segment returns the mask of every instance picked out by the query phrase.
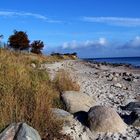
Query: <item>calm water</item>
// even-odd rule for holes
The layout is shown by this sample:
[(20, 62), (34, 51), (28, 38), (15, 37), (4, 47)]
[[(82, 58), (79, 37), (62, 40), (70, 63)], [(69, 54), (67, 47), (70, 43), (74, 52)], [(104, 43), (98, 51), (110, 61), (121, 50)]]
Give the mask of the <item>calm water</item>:
[(93, 61), (102, 62), (113, 63), (122, 64), (120, 63), (126, 64), (130, 64), (134, 66), (139, 66), (140, 68), (140, 57), (119, 57), (115, 58), (95, 58), (91, 59), (93, 58), (89, 59), (91, 58), (87, 59), (85, 59), (92, 62)]

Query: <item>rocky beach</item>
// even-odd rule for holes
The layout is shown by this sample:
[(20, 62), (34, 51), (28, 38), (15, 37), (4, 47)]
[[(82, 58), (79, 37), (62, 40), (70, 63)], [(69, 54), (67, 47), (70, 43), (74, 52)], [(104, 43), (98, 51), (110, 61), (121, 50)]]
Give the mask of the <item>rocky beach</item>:
[(123, 65), (116, 65), (97, 63), (92, 63), (81, 60), (73, 60), (75, 61), (67, 60), (69, 61), (58, 62), (51, 64), (46, 64), (41, 66), (47, 69), (52, 79), (59, 70), (63, 69), (69, 72), (73, 80), (77, 82), (80, 86), (80, 90), (77, 94), (72, 91), (68, 91), (62, 95), (62, 99), (66, 107), (66, 112), (62, 110), (57, 109), (56, 108), (54, 112), (59, 116), (69, 119), (69, 123), (65, 123), (63, 129), (63, 133), (69, 135), (72, 139), (77, 140), (125, 140), (140, 140), (140, 69), (135, 69), (137, 68), (130, 67)]

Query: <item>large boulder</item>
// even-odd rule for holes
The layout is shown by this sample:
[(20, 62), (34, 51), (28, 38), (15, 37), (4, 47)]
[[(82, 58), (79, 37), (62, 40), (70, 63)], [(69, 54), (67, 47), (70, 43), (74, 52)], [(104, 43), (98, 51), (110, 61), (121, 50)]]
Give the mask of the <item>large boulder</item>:
[(92, 98), (85, 94), (79, 92), (73, 91), (65, 91), (62, 95), (62, 99), (66, 107), (67, 111), (71, 113), (75, 113), (81, 111), (87, 111), (85, 112), (89, 111), (90, 107), (95, 106), (95, 102)]
[(119, 133), (125, 132), (125, 131), (127, 127), (127, 126), (120, 117), (117, 113), (116, 111), (109, 107), (99, 106), (95, 106), (91, 108), (88, 113), (89, 126), (92, 132), (96, 132), (94, 131), (101, 132), (121, 132)]
[(25, 123), (14, 123), (10, 125), (0, 134), (0, 140), (41, 140), (41, 139), (37, 131)]

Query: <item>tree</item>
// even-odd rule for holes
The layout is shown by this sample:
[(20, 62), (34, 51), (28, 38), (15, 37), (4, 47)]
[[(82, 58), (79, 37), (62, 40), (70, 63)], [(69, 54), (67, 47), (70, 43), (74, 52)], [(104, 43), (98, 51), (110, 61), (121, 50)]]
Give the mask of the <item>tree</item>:
[(77, 53), (75, 52), (71, 54), (77, 56)]
[(38, 54), (42, 54), (41, 50), (43, 49), (44, 45), (43, 41), (39, 40), (36, 40), (32, 42), (31, 45), (31, 52), (34, 53)]
[(0, 35), (0, 43), (1, 41), (2, 40), (4, 36), (2, 35)]
[(4, 36), (1, 34), (0, 37), (2, 40)]
[(25, 50), (29, 49), (30, 45), (29, 46), (30, 40), (29, 42), (28, 35), (27, 36), (26, 32), (21, 31), (17, 31), (15, 30), (13, 35), (10, 36), (8, 40), (9, 46), (15, 49), (16, 50)]

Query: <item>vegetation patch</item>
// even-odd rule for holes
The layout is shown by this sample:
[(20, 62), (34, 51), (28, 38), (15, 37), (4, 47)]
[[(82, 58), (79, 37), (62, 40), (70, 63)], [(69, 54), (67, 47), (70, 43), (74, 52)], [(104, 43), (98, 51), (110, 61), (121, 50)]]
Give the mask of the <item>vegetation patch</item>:
[[(58, 106), (55, 106), (54, 101), (59, 99), (59, 92), (55, 89), (53, 84), (50, 80), (48, 76), (48, 74), (45, 70), (41, 70), (38, 68), (33, 68), (31, 67), (31, 63), (33, 63), (38, 64), (43, 62), (44, 58), (39, 56), (33, 55), (28, 55), (23, 53), (7, 51), (7, 50), (0, 49), (0, 119), (0, 131), (6, 127), (9, 124), (13, 122), (25, 122), (32, 126), (33, 127), (38, 130), (42, 137), (46, 134), (45, 129), (49, 133), (55, 137), (59, 132), (61, 128), (61, 122), (54, 117), (53, 116), (50, 111), (50, 108)], [(47, 62), (47, 57), (46, 60)]]
[[(68, 73), (63, 70), (59, 72), (54, 81), (51, 81), (46, 70), (40, 69), (41, 64), (49, 62), (61, 61), (54, 56), (47, 56), (32, 54), (27, 54), (29, 53), (11, 51), (3, 49), (0, 49), (0, 119), (0, 132), (8, 125), (14, 122), (25, 122), (33, 127), (40, 133), (41, 137), (46, 139), (46, 137), (50, 138), (50, 139), (54, 138), (61, 137), (60, 131), (62, 127), (63, 122), (57, 119), (51, 112), (51, 108), (63, 108), (63, 105), (60, 99), (60, 92), (67, 90), (79, 90), (79, 86), (73, 82)], [(32, 67), (32, 62), (37, 67)]]
[(80, 89), (80, 87), (75, 81), (74, 82), (70, 76), (69, 72), (66, 71), (62, 69), (62, 70), (59, 71), (54, 80), (55, 85), (58, 91), (61, 93), (64, 91), (71, 91), (71, 90), (75, 91), (79, 91)]

